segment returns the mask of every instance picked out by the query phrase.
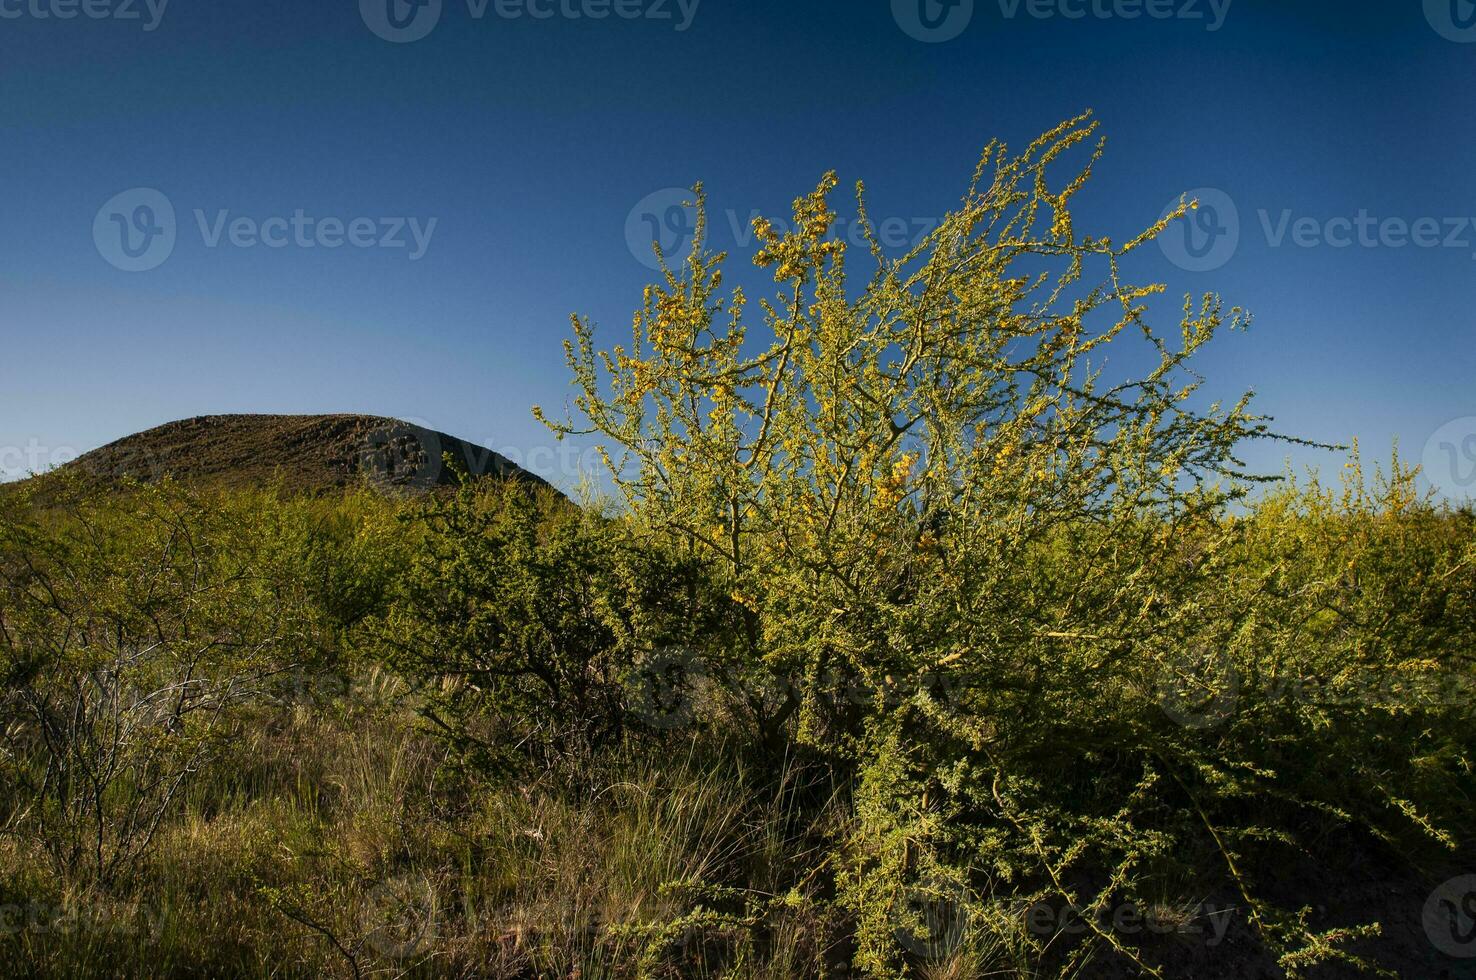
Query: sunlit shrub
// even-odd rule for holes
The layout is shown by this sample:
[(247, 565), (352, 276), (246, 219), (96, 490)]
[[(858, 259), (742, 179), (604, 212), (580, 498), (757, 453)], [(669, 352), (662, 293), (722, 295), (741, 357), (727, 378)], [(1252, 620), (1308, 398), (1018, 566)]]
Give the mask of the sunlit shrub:
[[(837, 899), (856, 921), (856, 965), (875, 975), (903, 974), (939, 951), (916, 907), (941, 895), (973, 922), (1000, 925), (1040, 900), (1092, 911), (1125, 900), (1146, 902), (1169, 881), (1208, 880), (1235, 896), (1235, 912), (1292, 971), (1339, 958), (1371, 928), (1317, 928), (1300, 909), (1277, 907), (1258, 885), (1256, 867), (1297, 855), (1332, 825), (1383, 840), (1452, 849), (1456, 782), (1470, 779), (1470, 745), (1457, 718), (1467, 702), (1426, 700), (1416, 682), (1449, 686), (1470, 676), (1471, 552), (1456, 523), (1414, 500), (1402, 471), (1378, 494), (1331, 500), (1316, 490), (1274, 494), (1247, 516), (1242, 509), (1259, 477), (1240, 466), (1237, 445), (1272, 435), (1243, 399), (1208, 401), (1190, 362), (1217, 333), (1249, 322), (1214, 296), (1184, 299), (1175, 330), (1154, 328), (1156, 286), (1129, 280), (1131, 254), (1195, 206), (1188, 202), (1125, 243), (1079, 231), (1070, 211), (1104, 145), (1061, 174), (1096, 134), (1087, 115), (1059, 126), (1017, 154), (991, 143), (960, 206), (906, 256), (889, 257), (871, 233), (860, 186), (856, 207), (872, 248), (859, 285), (848, 245), (832, 236), (834, 175), (795, 203), (789, 232), (762, 218), (753, 225), (777, 287), (755, 315), (741, 288), (723, 295), (722, 256), (706, 251), (705, 201), (699, 186), (693, 251), (647, 290), (629, 344), (601, 345), (591, 322), (576, 317), (568, 352), (579, 418), (549, 423), (559, 435), (592, 431), (605, 439), (610, 475), (640, 532), (701, 558), (742, 609), (735, 675), (748, 692), (779, 692), (768, 702), (770, 726), (853, 784), (856, 822), (833, 856)], [(1021, 934), (1012, 946), (1068, 971), (1104, 951), (1153, 968), (1110, 931), (1093, 925), (1082, 943)], [(1309, 684), (1351, 695), (1332, 705), (1304, 697)], [(1389, 676), (1410, 682), (1372, 695)]]

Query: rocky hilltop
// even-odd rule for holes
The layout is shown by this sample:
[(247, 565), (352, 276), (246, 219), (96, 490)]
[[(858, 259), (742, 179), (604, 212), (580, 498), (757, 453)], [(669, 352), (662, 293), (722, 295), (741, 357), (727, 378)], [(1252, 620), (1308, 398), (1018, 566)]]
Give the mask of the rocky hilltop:
[(456, 484), (458, 469), (477, 477), (488, 476), (546, 482), (489, 449), (440, 432), (392, 418), (343, 414), (335, 415), (214, 415), (181, 420), (130, 435), (86, 454), (58, 470), (89, 482), (111, 482), (128, 478), (153, 483), (169, 475), (177, 480), (238, 486), (279, 482), (290, 491), (317, 492), (364, 484), (412, 492)]

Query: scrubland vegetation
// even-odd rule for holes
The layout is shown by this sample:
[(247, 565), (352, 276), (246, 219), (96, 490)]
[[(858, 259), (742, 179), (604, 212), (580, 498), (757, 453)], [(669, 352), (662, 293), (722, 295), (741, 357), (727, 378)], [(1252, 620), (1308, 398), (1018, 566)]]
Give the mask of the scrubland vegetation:
[(170, 482), (104, 492), (59, 480), (11, 491), (0, 525), (0, 958), (37, 976), (982, 977), (1438, 975), (1456, 962), (1431, 943), (1420, 912), (1435, 885), (1472, 867), (1476, 517), (1421, 497), (1399, 459), (1369, 473), (1354, 453), (1338, 479), (1265, 480), (1236, 461), (1237, 445), (1275, 436), (1246, 400), (1211, 402), (1190, 366), (1197, 350), (1248, 318), (1212, 296), (1184, 301), (1172, 330), (1155, 329), (1157, 288), (1128, 282), (1132, 257), (1163, 225), (1122, 243), (1078, 233), (1069, 206), (1089, 175), (1095, 125), (1084, 116), (1017, 153), (991, 144), (960, 207), (908, 256), (857, 255), (831, 236), (833, 176), (796, 203), (790, 232), (757, 225), (776, 290), (754, 310), (702, 243), (647, 292), (629, 341), (613, 347), (584, 319), (567, 348), (579, 399), (556, 433), (593, 432), (610, 450), (612, 497), (575, 503), (524, 483), (484, 480), (416, 499), (363, 491), (315, 495)]

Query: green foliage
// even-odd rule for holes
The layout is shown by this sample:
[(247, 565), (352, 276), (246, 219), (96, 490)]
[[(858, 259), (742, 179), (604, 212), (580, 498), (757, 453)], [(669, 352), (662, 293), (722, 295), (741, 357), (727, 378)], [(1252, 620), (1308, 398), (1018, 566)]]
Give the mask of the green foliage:
[(322, 616), (278, 548), (283, 515), (264, 520), (257, 499), (222, 508), (217, 500), (167, 485), (108, 499), (84, 496), (57, 510), (26, 516), (24, 509), (0, 517), (0, 693), (3, 697), (4, 827), (39, 843), (58, 866), (80, 876), (112, 880), (138, 862), (185, 783), (228, 738), (236, 711), (276, 678), (316, 662), (324, 654)]
[[(1245, 399), (1206, 403), (1190, 361), (1220, 330), (1249, 322), (1214, 296), (1185, 298), (1177, 331), (1155, 329), (1150, 301), (1163, 287), (1132, 284), (1123, 269), (1131, 254), (1195, 206), (1190, 201), (1125, 244), (1078, 232), (1069, 208), (1104, 148), (1099, 140), (1084, 165), (1058, 173), (1096, 134), (1087, 115), (1049, 131), (1018, 155), (991, 143), (959, 207), (908, 255), (889, 258), (869, 233), (871, 271), (855, 288), (846, 244), (831, 237), (833, 174), (794, 206), (791, 233), (758, 219), (759, 265), (774, 269), (775, 295), (760, 303), (761, 340), (741, 289), (722, 296), (722, 256), (706, 252), (703, 193), (693, 252), (647, 292), (629, 344), (601, 348), (592, 323), (576, 317), (568, 354), (582, 419), (550, 424), (559, 435), (594, 432), (608, 440), (610, 473), (639, 529), (701, 557), (744, 610), (740, 670), (748, 690), (787, 690), (801, 706), (787, 736), (855, 786), (856, 824), (837, 846), (837, 899), (857, 922), (857, 965), (875, 976), (915, 970), (913, 898), (951, 882), (981, 921), (1007, 921), (1006, 907), (1053, 899), (1087, 911), (1146, 896), (1177, 877), (1231, 887), (1243, 914), (1287, 970), (1305, 969), (1355, 932), (1320, 932), (1264, 895), (1253, 869), (1303, 855), (1334, 827), (1397, 845), (1456, 848), (1454, 814), (1470, 771), (1468, 699), (1449, 696), (1470, 677), (1470, 549), (1460, 523), (1411, 498), (1410, 475), (1397, 469), (1380, 495), (1280, 492), (1242, 519), (1234, 510), (1260, 478), (1241, 471), (1236, 445), (1271, 435)], [(1096, 929), (1057, 965), (1069, 970), (1102, 953), (1138, 960), (1111, 932)], [(1059, 941), (1025, 936), (1038, 958), (1063, 957)], [(1102, 367), (1109, 353), (1136, 369), (1109, 376)], [(870, 229), (859, 184), (859, 221)]]
[(626, 705), (634, 677), (655, 652), (677, 648), (708, 632), (714, 612), (694, 564), (642, 547), (622, 534), (618, 524), (574, 507), (557, 494), (509, 482), (465, 486), (454, 496), (432, 499), (404, 517), (417, 528), (422, 545), (399, 583), (380, 634), (389, 662), (417, 683), (425, 715), (463, 760), (476, 769), (522, 779), (529, 772), (587, 762), (591, 753), (616, 745), (632, 721)]
[[(1123, 244), (1078, 233), (1069, 208), (1102, 148), (1085, 116), (1055, 129), (1017, 155), (991, 144), (959, 208), (908, 256), (872, 249), (864, 282), (831, 230), (833, 176), (795, 203), (793, 233), (755, 227), (778, 290), (759, 306), (763, 340), (741, 292), (722, 295), (722, 258), (697, 247), (646, 294), (630, 345), (603, 349), (583, 319), (568, 349), (583, 418), (554, 426), (603, 436), (622, 508), (581, 507), (525, 484), (483, 481), (409, 502), (361, 492), (331, 497), (144, 486), (105, 496), (54, 485), (45, 504), (9, 494), (0, 532), (0, 898), (68, 917), (85, 908), (122, 928), (0, 930), (0, 960), (39, 974), (842, 977), (1300, 975), (1390, 967), (1431, 976), (1442, 966), (1375, 922), (1448, 868), (1469, 867), (1476, 670), (1476, 519), (1420, 498), (1403, 464), (1367, 476), (1355, 449), (1339, 487), (1288, 478), (1262, 491), (1235, 459), (1238, 444), (1270, 434), (1245, 401), (1207, 403), (1191, 361), (1215, 333), (1247, 319), (1212, 296), (1184, 301), (1177, 331), (1153, 328), (1155, 286), (1130, 285), (1124, 267), (1164, 223)], [(1378, 868), (1385, 905), (1342, 902), (1342, 876), (1359, 864)], [(1146, 909), (1168, 938), (1121, 926)]]

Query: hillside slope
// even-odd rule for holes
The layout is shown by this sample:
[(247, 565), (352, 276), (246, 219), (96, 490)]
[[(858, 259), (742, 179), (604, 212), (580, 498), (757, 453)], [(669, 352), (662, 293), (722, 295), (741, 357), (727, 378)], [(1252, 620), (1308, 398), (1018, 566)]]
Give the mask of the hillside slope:
[[(394, 490), (417, 491), (456, 484), (459, 468), (475, 476), (494, 476), (546, 483), (499, 454), (455, 437), (391, 418), (342, 414), (338, 415), (228, 415), (204, 416), (173, 422), (125, 437), (86, 454), (56, 471), (71, 474), (86, 483), (109, 483), (128, 478), (154, 483), (168, 475), (182, 481), (242, 486), (280, 481), (289, 491), (316, 492), (366, 484)], [(449, 455), (455, 464), (447, 467), (442, 456)]]

